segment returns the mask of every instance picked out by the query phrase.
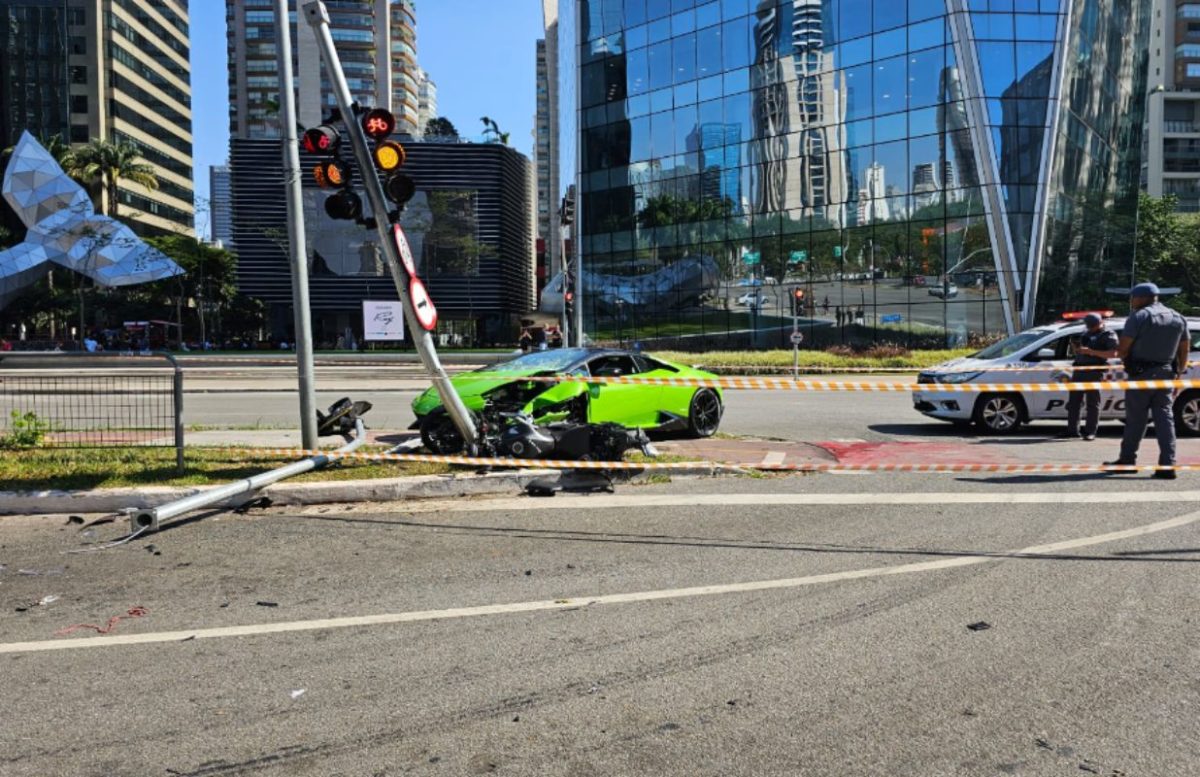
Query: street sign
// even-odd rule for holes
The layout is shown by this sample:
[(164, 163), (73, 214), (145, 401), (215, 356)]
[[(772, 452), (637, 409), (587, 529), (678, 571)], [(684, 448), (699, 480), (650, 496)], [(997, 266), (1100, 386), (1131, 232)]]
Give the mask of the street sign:
[(401, 301), (383, 301), (363, 300), (364, 341), (399, 341), (404, 339), (404, 317)]
[(789, 264), (797, 264), (806, 262), (807, 258), (807, 251), (803, 250), (799, 250), (790, 252)]
[(410, 280), (409, 291), (415, 313), (418, 321), (425, 330), (431, 332), (436, 329), (438, 315), (435, 307), (425, 287), (418, 277), (412, 276)]
[(833, 256), (836, 258), (840, 258), (842, 255), (842, 247), (839, 245), (833, 247)]
[(745, 264), (750, 265), (759, 264), (761, 260), (761, 252), (755, 251), (743, 253), (742, 260)]
[(897, 323), (901, 322), (903, 318), (901, 314), (895, 313), (897, 314), (886, 314), (882, 315), (879, 319), (881, 323)]
[(790, 341), (792, 345), (799, 345), (802, 343), (804, 338), (802, 332), (793, 332), (790, 336)]
[(414, 259), (412, 255), (411, 250), (405, 235), (400, 225), (396, 223), (393, 227), (393, 237), (403, 265), (410, 278), (415, 279), (417, 276)]

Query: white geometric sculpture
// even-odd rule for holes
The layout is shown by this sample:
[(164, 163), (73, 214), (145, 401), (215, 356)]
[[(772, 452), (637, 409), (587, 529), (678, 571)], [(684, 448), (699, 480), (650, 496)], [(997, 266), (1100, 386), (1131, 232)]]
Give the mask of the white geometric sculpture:
[(119, 286), (143, 283), (182, 274), (184, 270), (159, 251), (147, 245), (126, 226), (106, 216), (96, 214), (85, 190), (65, 173), (54, 159), (28, 132), (24, 131), (11, 156), (0, 191), (28, 229), (25, 242), (0, 253), (0, 309), (24, 288), (46, 272), (45, 264), (52, 262), (81, 273), (104, 286)]

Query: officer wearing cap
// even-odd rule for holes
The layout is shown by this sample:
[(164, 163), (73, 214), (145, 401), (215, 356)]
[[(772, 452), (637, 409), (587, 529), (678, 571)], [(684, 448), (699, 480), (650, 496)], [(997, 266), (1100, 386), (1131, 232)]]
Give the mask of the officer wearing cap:
[[(1122, 358), (1130, 381), (1172, 380), (1186, 372), (1190, 345), (1186, 320), (1178, 313), (1159, 302), (1159, 289), (1154, 283), (1141, 283), (1130, 290), (1131, 314), (1126, 320), (1116, 351), (1103, 356)], [(1160, 452), (1159, 465), (1172, 466), (1176, 464), (1176, 438), (1172, 411), (1173, 393), (1171, 389), (1131, 389), (1126, 391), (1124, 435), (1119, 458), (1107, 465), (1133, 465), (1151, 413)], [(1176, 479), (1175, 470), (1155, 470), (1153, 477), (1165, 479)]]
[[(1075, 350), (1074, 369), (1066, 378), (1073, 381), (1095, 381), (1101, 378), (1100, 371), (1107, 363), (1106, 354), (1116, 351), (1119, 346), (1118, 336), (1106, 327), (1103, 319), (1098, 313), (1089, 313), (1083, 318), (1087, 330), (1080, 338)], [(1067, 403), (1068, 425), (1066, 431), (1059, 435), (1057, 439), (1079, 439), (1081, 435), (1079, 424), (1082, 406), (1086, 400), (1087, 413), (1082, 433), (1082, 439), (1090, 441), (1095, 439), (1099, 421), (1099, 413), (1101, 396), (1099, 390), (1071, 391)], [(1085, 369), (1090, 366), (1097, 369)]]

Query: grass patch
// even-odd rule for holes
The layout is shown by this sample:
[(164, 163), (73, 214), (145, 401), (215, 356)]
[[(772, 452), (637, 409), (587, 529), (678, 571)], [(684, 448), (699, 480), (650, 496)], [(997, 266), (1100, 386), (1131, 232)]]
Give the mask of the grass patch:
[[(959, 349), (910, 351), (899, 355), (879, 356), (836, 354), (822, 351), (800, 351), (800, 369), (817, 368), (823, 370), (832, 370), (848, 368), (905, 368), (920, 369), (972, 353), (974, 349)], [(719, 372), (721, 367), (752, 368), (792, 368), (793, 352), (789, 350), (767, 350), (763, 351), (716, 351), (699, 353), (656, 351), (654, 355), (679, 363), (694, 365)]]
[[(23, 491), (51, 489), (67, 490), (124, 487), (161, 486), (195, 486), (214, 485), (245, 478), (297, 460), (293, 457), (259, 455), (214, 448), (190, 448), (185, 451), (185, 472), (175, 472), (175, 450), (166, 448), (82, 449), (39, 448), (6, 452), (0, 459), (0, 489)], [(380, 462), (344, 460), (317, 471), (293, 478), (288, 482), (305, 482), (367, 479), (448, 473), (454, 469), (448, 465), (418, 462)], [(366, 448), (378, 452), (385, 448)]]

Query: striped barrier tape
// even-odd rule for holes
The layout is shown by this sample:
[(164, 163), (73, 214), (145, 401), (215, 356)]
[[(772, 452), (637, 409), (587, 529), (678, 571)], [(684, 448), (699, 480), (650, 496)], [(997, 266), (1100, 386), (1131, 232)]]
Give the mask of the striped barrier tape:
[(674, 462), (589, 461), (556, 459), (532, 459), (454, 455), (375, 453), (361, 452), (336, 453), (329, 451), (279, 448), (275, 449), (233, 449), (265, 457), (288, 457), (303, 458), (321, 454), (332, 460), (355, 460), (409, 463), (436, 463), (495, 468), (600, 470), (675, 470), (720, 469), (796, 472), (892, 472), (937, 473), (979, 472), (988, 473), (1050, 473), (1156, 471), (1164, 470), (1185, 471), (1200, 471), (1200, 464), (1164, 465), (1048, 464), (960, 463), (916, 464), (911, 463), (850, 465), (818, 462), (793, 464), (749, 463), (744, 464), (710, 461)]
[(1200, 388), (1200, 380), (1190, 379), (1134, 381), (1120, 380), (1052, 383), (925, 383), (815, 380), (760, 377), (672, 378), (561, 375), (549, 376), (523, 376), (499, 373), (479, 373), (471, 377), (487, 379), (503, 379), (515, 382), (542, 382), (551, 383), (574, 382), (593, 384), (642, 385), (677, 387), (696, 387), (734, 389), (813, 391), (896, 392), (954, 392), (961, 393), (1024, 392), (1028, 393), (1103, 390), (1151, 390)]

